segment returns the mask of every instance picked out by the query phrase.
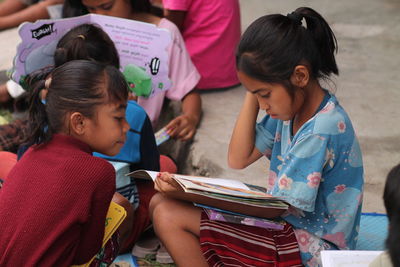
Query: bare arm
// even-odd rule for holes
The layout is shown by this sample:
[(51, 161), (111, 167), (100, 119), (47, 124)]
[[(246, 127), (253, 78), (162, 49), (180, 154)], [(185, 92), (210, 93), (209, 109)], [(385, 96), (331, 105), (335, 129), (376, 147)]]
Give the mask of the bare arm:
[(0, 3), (0, 16), (4, 16), (9, 15), (13, 13), (17, 12), (27, 7), (28, 6), (21, 1), (19, 0), (6, 0)]
[(183, 26), (186, 15), (187, 12), (185, 11), (174, 10), (164, 9), (164, 17), (171, 21), (178, 27), (181, 32), (183, 31)]
[(245, 98), (244, 103), (237, 119), (230, 142), (229, 146), (228, 157), (228, 163), (231, 168), (237, 169), (241, 169), (246, 167), (261, 157), (262, 155), (255, 146), (255, 129), (256, 121), (259, 109), (258, 101), (255, 96), (248, 92), (247, 91)]
[(168, 123), (167, 128), (167, 132), (171, 137), (175, 137), (181, 140), (185, 141), (191, 139), (194, 135), (196, 131), (197, 126), (199, 123), (201, 116), (201, 99), (199, 93), (194, 91), (192, 91), (183, 98), (182, 103), (182, 114), (174, 119)]
[[(20, 10), (8, 15), (0, 17), (0, 30), (6, 29), (19, 26), (22, 23), (27, 21), (29, 22), (33, 22), (39, 19), (48, 19), (49, 15), (47, 11), (47, 6), (58, 4), (64, 2), (61, 0), (46, 0), (30, 6), (25, 8), (20, 9)], [(20, 1), (14, 0), (16, 3)]]

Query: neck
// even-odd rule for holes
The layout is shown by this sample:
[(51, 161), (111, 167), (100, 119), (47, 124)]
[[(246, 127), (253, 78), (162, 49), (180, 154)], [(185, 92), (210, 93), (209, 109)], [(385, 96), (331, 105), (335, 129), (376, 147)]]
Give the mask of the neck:
[(325, 92), (317, 81), (310, 81), (308, 85), (304, 89), (304, 93), (303, 97), (304, 97), (303, 103), (300, 108), (299, 111), (294, 118), (293, 123), (293, 134), (295, 134), (301, 126), (314, 116), (324, 98)]

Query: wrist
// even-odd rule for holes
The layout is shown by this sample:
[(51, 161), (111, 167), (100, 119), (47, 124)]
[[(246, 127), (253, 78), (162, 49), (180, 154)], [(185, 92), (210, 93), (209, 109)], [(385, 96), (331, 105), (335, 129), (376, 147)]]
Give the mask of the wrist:
[(183, 114), (189, 121), (189, 122), (194, 124), (196, 127), (199, 123), (200, 119), (200, 115), (192, 114)]

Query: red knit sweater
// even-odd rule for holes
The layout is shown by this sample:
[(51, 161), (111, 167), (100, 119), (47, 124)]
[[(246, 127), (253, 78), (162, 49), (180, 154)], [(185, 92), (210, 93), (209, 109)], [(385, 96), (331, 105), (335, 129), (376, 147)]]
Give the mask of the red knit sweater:
[(22, 158), (10, 172), (0, 192), (0, 266), (66, 266), (88, 262), (99, 250), (103, 239), (106, 214), (115, 189), (115, 172), (113, 167), (105, 160), (91, 155), (91, 150), (87, 145), (72, 137), (64, 135), (55, 135), (48, 144), (29, 149)]

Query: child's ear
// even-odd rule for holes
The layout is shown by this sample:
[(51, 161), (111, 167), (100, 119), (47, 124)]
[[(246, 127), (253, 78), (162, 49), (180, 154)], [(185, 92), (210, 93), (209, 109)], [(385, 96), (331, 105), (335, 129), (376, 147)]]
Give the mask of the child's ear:
[(86, 123), (85, 119), (86, 119), (81, 113), (77, 112), (74, 112), (69, 115), (70, 120), (70, 131), (72, 131), (76, 134), (79, 135), (83, 135), (85, 132), (85, 123)]
[(294, 70), (290, 78), (291, 83), (295, 86), (302, 88), (306, 87), (309, 81), (309, 71), (307, 67), (303, 65), (297, 65)]

